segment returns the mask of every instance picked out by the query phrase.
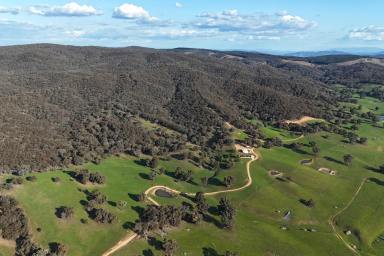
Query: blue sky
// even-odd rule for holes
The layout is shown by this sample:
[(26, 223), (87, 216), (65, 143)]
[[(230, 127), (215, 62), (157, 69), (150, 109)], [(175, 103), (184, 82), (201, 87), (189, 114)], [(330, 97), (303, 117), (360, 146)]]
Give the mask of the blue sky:
[(78, 0), (74, 1), (52, 0), (0, 0), (0, 45), (39, 43), (53, 43), (79, 45), (96, 45), (117, 47), (134, 45), (158, 48), (188, 47), (222, 49), (267, 50), (287, 51), (306, 50), (320, 50), (338, 48), (363, 47), (384, 47), (384, 19), (382, 15), (384, 8), (384, 1), (380, 0), (255, 0), (134, 0), (130, 1), (114, 0)]

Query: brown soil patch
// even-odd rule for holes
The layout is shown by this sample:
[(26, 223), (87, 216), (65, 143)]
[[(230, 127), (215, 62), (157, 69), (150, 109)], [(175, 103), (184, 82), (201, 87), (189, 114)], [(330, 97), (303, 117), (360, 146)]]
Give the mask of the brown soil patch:
[(275, 170), (271, 170), (267, 173), (272, 177), (279, 177), (283, 176), (283, 173)]
[(16, 242), (11, 240), (6, 240), (2, 238), (0, 238), (0, 245), (6, 247), (11, 248), (15, 248), (16, 246)]
[(291, 60), (285, 59), (281, 61), (284, 63), (289, 63), (293, 64), (300, 65), (308, 67), (316, 67), (316, 65), (305, 61), (295, 60)]
[(332, 169), (321, 167), (323, 168), (319, 168), (318, 171), (323, 173), (326, 174), (333, 176), (336, 175), (337, 172), (334, 170), (330, 170)]
[(308, 116), (304, 116), (299, 119), (293, 120), (286, 120), (285, 123), (290, 124), (304, 125), (305, 124), (310, 121), (316, 120), (320, 120), (320, 119)]
[(384, 59), (372, 58), (360, 58), (360, 59), (344, 62), (338, 64), (338, 65), (343, 66), (348, 66), (356, 64), (365, 63), (376, 64), (374, 65), (384, 66)]

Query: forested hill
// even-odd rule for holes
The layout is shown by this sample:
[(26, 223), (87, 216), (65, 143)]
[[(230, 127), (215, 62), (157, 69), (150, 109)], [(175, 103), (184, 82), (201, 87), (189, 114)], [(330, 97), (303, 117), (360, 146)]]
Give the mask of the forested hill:
[[(256, 118), (267, 121), (295, 118), (304, 115), (321, 116), (326, 105), (335, 101), (333, 93), (324, 82), (322, 71), (314, 70), (306, 71), (288, 66), (297, 64), (284, 62), (278, 57), (264, 55), (258, 59), (249, 59), (239, 56), (206, 52), (182, 50), (156, 50), (136, 47), (126, 48), (77, 47), (53, 45), (28, 45), (0, 47), (0, 167), (5, 170), (22, 166), (27, 169), (38, 169), (50, 166), (94, 160), (102, 155), (133, 150), (148, 150), (155, 141), (138, 125), (137, 116), (157, 122), (180, 133), (184, 139), (200, 145), (205, 144), (214, 134), (214, 130), (226, 121), (241, 123), (244, 118)], [(161, 147), (173, 145), (182, 138), (169, 138)]]

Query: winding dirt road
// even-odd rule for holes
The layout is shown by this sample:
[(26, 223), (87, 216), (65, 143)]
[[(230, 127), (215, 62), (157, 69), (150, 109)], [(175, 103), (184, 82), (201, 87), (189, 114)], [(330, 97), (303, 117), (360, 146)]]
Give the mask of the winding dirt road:
[[(205, 196), (212, 196), (227, 193), (235, 192), (243, 190), (247, 188), (252, 185), (253, 181), (250, 168), (252, 162), (259, 160), (260, 158), (259, 154), (252, 149), (252, 154), (249, 161), (246, 164), (247, 179), (248, 179), (247, 183), (239, 188), (223, 190), (219, 191), (204, 193)], [(117, 251), (121, 249), (137, 238), (138, 238), (137, 233), (130, 233), (107, 251), (101, 255), (104, 256), (111, 256)], [(162, 189), (169, 192), (176, 194), (181, 194), (181, 191), (175, 190), (166, 186), (157, 185), (149, 188), (143, 193), (146, 195), (146, 199), (155, 205), (159, 206), (160, 204), (150, 196), (154, 195), (157, 190)], [(189, 196), (194, 196), (196, 193), (183, 193)]]
[(337, 229), (335, 223), (335, 219), (346, 210), (347, 210), (354, 201), (363, 187), (367, 180), (367, 178), (365, 178), (361, 183), (351, 199), (345, 207), (341, 209), (329, 218), (328, 222), (332, 228), (333, 231), (336, 237), (344, 243), (347, 248), (357, 255), (360, 255), (359, 251), (353, 247), (337, 232)]

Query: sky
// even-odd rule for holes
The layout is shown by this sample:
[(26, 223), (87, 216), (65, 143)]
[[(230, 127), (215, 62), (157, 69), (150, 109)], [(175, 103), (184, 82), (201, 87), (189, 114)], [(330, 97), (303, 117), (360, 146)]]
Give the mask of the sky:
[(113, 47), (138, 46), (157, 48), (169, 48), (184, 47), (235, 50), (310, 51), (359, 47), (371, 47), (384, 48), (384, 0), (234, 0), (78, 0), (74, 1), (56, 0), (0, 0), (0, 45), (7, 45), (41, 43), (51, 43), (75, 45), (93, 45)]

